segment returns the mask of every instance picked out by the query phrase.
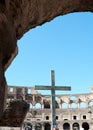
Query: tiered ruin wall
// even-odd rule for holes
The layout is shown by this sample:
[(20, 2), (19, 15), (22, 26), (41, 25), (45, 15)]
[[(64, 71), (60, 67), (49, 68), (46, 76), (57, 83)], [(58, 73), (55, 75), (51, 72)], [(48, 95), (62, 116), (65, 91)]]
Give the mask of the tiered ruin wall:
[[(91, 109), (93, 104), (93, 93), (92, 88), (90, 93), (78, 94), (72, 94), (56, 95), (56, 123), (58, 124), (59, 130), (62, 130), (65, 123), (69, 123), (71, 130), (74, 124), (75, 125), (76, 122), (81, 128), (86, 125), (90, 128), (92, 129), (91, 125), (91, 121), (93, 118), (92, 109)], [(8, 106), (9, 102), (11, 102), (15, 100), (25, 100), (28, 104), (29, 102), (30, 107), (28, 112), (27, 113), (26, 117), (24, 121), (24, 124), (30, 123), (31, 127), (34, 128), (37, 124), (41, 124), (42, 129), (45, 129), (45, 125), (47, 128), (47, 125), (51, 126), (52, 120), (51, 112), (52, 108), (51, 103), (51, 95), (43, 95), (37, 91), (36, 92), (35, 87), (20, 87), (8, 86), (7, 103)], [(86, 124), (83, 123), (87, 122), (86, 123)], [(91, 114), (90, 112), (91, 111)]]

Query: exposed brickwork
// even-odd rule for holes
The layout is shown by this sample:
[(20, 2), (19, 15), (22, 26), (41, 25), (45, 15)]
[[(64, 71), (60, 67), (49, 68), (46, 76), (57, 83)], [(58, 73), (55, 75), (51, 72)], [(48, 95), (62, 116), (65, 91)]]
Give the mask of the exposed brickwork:
[(20, 127), (22, 124), (26, 115), (29, 108), (29, 103), (28, 105), (25, 101), (21, 100), (12, 100), (14, 101), (10, 101), (7, 107), (4, 112), (1, 120), (0, 121), (0, 126), (5, 126), (16, 127)]
[(60, 15), (63, 15), (74, 12), (83, 12), (88, 11), (93, 12), (93, 0), (0, 0), (0, 88), (3, 88), (1, 89), (0, 90), (0, 120), (2, 117), (3, 111), (4, 111), (6, 95), (6, 82), (4, 74), (5, 71), (8, 67), (17, 54), (17, 40), (21, 38), (28, 30), (44, 23), (47, 22)]
[[(63, 130), (63, 127), (67, 122), (71, 130), (74, 128), (74, 125), (78, 124), (78, 127), (81, 128), (83, 127), (84, 129), (86, 126), (86, 130), (88, 130), (88, 128), (93, 129), (93, 126), (91, 125), (93, 117), (93, 110), (92, 106), (93, 102), (93, 86), (90, 93), (76, 94), (72, 94), (56, 95), (56, 123), (58, 124), (59, 130)], [(32, 127), (33, 130), (38, 124), (39, 124), (42, 129), (43, 130), (44, 130), (46, 125), (46, 127), (50, 126), (48, 130), (50, 130), (52, 121), (51, 114), (52, 105), (51, 104), (51, 96), (49, 95), (42, 95), (42, 94), (37, 92), (34, 87), (18, 87), (8, 86), (7, 103), (10, 101), (17, 100), (21, 100), (23, 99), (30, 104), (30, 108), (28, 112), (27, 113), (26, 117), (24, 121), (24, 124), (29, 124), (30, 126), (28, 127)], [(19, 97), (18, 95), (19, 93)]]

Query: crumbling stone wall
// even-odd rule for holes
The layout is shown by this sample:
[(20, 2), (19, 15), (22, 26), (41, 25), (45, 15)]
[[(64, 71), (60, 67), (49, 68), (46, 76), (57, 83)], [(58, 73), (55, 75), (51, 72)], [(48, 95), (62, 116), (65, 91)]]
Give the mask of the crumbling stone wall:
[[(76, 123), (77, 125), (78, 123), (78, 128), (85, 128), (88, 130), (88, 127), (92, 130), (92, 125), (91, 125), (93, 117), (93, 106), (92, 108), (93, 100), (93, 87), (92, 85), (90, 93), (86, 93), (70, 94), (62, 94), (56, 95), (56, 101), (57, 105), (56, 106), (56, 122), (58, 126), (59, 130), (63, 130), (65, 123), (68, 123), (69, 125), (71, 130), (73, 130)], [(35, 87), (26, 87), (28, 86), (22, 87), (12, 86), (8, 86), (7, 101), (7, 106), (9, 102), (10, 101), (21, 100), (23, 99), (27, 101), (30, 105), (29, 111), (28, 111), (25, 120), (24, 118), (23, 128), (26, 127), (25, 129), (28, 127), (32, 128), (32, 130), (36, 128), (35, 127), (39, 125), (39, 126), (43, 128), (41, 129), (44, 130), (46, 125), (47, 127), (49, 123), (50, 127), (50, 128), (47, 129), (50, 130), (51, 127), (51, 111), (52, 107), (51, 102), (51, 95), (43, 95), (35, 90)], [(20, 120), (20, 115), (19, 118)]]
[(93, 12), (93, 0), (0, 0), (0, 89), (0, 119), (2, 116), (2, 114), (4, 110), (5, 103), (5, 99), (6, 83), (4, 73), (7, 68), (10, 64), (16, 55), (17, 53), (17, 46), (16, 44), (18, 39), (20, 39), (23, 35), (25, 33), (30, 29), (42, 24), (51, 20), (55, 17), (66, 14), (74, 12), (88, 11)]
[(8, 106), (4, 112), (1, 120), (0, 121), (0, 126), (5, 126), (16, 127), (20, 127), (22, 123), (23, 122), (27, 112), (29, 108), (29, 103), (28, 105), (25, 101), (17, 100), (12, 100), (14, 101), (10, 101)]

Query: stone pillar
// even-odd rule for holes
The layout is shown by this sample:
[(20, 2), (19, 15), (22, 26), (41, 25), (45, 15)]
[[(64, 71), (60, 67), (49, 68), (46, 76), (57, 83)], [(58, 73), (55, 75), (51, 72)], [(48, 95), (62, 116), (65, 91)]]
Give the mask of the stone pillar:
[(62, 105), (63, 104), (59, 103), (59, 109), (62, 109)]
[(87, 101), (86, 104), (87, 109), (89, 106)]
[(41, 108), (44, 109), (44, 104), (42, 102), (41, 106), (42, 104)]
[(33, 102), (35, 102), (35, 95), (33, 93)]
[(72, 123), (70, 123), (70, 130), (72, 130)]
[(58, 130), (63, 130), (63, 124), (59, 124), (58, 126)]
[(33, 95), (33, 102), (32, 107), (34, 110), (35, 106), (35, 95)]
[(44, 130), (44, 124), (42, 124), (42, 130)]
[(45, 116), (45, 113), (42, 113), (42, 119), (44, 122), (45, 118), (44, 120)]
[(70, 105), (69, 107), (69, 102), (67, 105), (67, 109), (69, 109)]
[(25, 92), (25, 88), (22, 88), (22, 96), (24, 101), (25, 99), (25, 94), (26, 96)]
[(82, 114), (78, 114), (78, 119), (81, 120), (82, 120), (81, 115)]
[(69, 102), (68, 107), (69, 108), (71, 108), (71, 104)]
[(35, 130), (35, 124), (32, 125), (32, 130)]
[(4, 76), (4, 71), (2, 63), (2, 57), (1, 59), (2, 55), (0, 55), (0, 119), (2, 117), (5, 106), (6, 102), (6, 90), (7, 90), (5, 77)]
[(35, 109), (35, 104), (32, 104), (32, 108)]
[(82, 123), (80, 123), (79, 126), (80, 126), (80, 130), (82, 130)]
[(50, 108), (52, 109), (52, 104), (50, 104)]
[(80, 108), (80, 103), (78, 103), (77, 106), (77, 108)]
[(90, 122), (90, 128), (89, 126), (90, 130), (93, 130), (93, 122)]

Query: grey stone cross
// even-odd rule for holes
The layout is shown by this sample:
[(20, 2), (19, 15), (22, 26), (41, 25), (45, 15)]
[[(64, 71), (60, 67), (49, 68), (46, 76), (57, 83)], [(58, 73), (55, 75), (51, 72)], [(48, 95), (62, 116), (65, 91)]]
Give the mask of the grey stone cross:
[(55, 97), (55, 90), (62, 90), (66, 91), (67, 90), (71, 90), (71, 87), (69, 86), (55, 86), (55, 75), (54, 70), (51, 70), (51, 86), (50, 86), (36, 85), (35, 88), (37, 90), (51, 90), (52, 102), (52, 128), (55, 129), (57, 128), (56, 119), (56, 110)]

